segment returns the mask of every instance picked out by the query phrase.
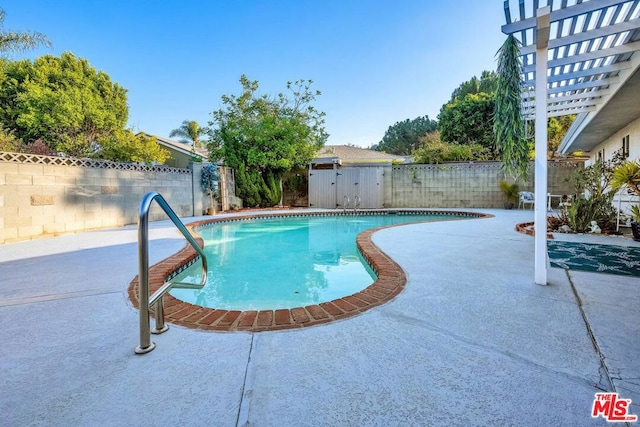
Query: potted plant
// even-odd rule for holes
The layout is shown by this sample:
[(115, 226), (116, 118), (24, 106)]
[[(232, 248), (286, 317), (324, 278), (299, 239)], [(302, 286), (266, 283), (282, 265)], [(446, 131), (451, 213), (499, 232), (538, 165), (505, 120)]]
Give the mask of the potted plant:
[[(635, 161), (627, 161), (616, 167), (613, 173), (611, 185), (612, 189), (616, 191), (623, 187), (627, 188), (629, 192), (639, 197), (640, 197), (640, 160)], [(634, 240), (640, 241), (640, 206), (637, 204), (631, 207), (631, 214), (632, 218), (631, 227)]]
[(216, 203), (215, 198), (218, 188), (219, 175), (218, 174), (217, 166), (212, 164), (207, 164), (202, 167), (201, 183), (201, 187), (204, 192), (209, 196), (210, 200), (210, 207), (207, 211), (207, 214), (212, 215), (216, 214)]
[(505, 209), (513, 209), (514, 205), (518, 201), (519, 191), (519, 186), (515, 183), (509, 183), (505, 180), (501, 180), (499, 184), (500, 188), (502, 191), (505, 198), (505, 202), (504, 205)]

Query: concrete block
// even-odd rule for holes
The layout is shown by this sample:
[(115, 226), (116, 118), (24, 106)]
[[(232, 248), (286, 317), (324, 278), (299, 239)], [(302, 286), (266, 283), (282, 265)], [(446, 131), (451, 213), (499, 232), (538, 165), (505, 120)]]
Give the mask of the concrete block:
[(77, 185), (73, 186), (65, 186), (65, 194), (69, 196), (79, 196), (80, 198), (93, 197), (101, 193), (101, 186), (81, 185)]
[(114, 179), (119, 177), (119, 175), (122, 171), (114, 169), (101, 169), (102, 173), (101, 174), (102, 179), (107, 180)]
[(30, 196), (30, 202), (31, 206), (35, 206), (54, 205), (55, 203), (55, 197), (52, 195), (36, 194), (34, 194)]
[(16, 227), (3, 226), (0, 230), (0, 241), (6, 242), (7, 241), (14, 240), (18, 238), (18, 228)]
[(52, 176), (42, 175), (33, 175), (33, 185), (44, 186), (51, 186), (56, 185), (56, 177)]
[(18, 216), (25, 218), (27, 217), (38, 216), (42, 216), (43, 214), (43, 210), (42, 206), (37, 206), (28, 205), (24, 206), (19, 206), (18, 209)]
[(56, 214), (54, 217), (54, 224), (61, 224), (63, 225), (69, 222), (75, 221), (76, 216), (75, 213), (71, 212), (64, 212), (66, 213)]
[(51, 218), (52, 223), (54, 217), (57, 213), (61, 213), (65, 211), (64, 210), (63, 207), (54, 205), (44, 205), (46, 206), (42, 206), (43, 214), (44, 217)]
[(44, 171), (44, 165), (30, 164), (18, 164), (18, 174), (23, 175), (43, 175)]
[(72, 176), (65, 175), (61, 176), (55, 176), (55, 184), (58, 185), (75, 185), (76, 183), (76, 177)]
[(65, 232), (67, 232), (80, 231), (85, 229), (85, 222), (83, 221), (70, 221), (65, 223)]
[(107, 217), (102, 217), (101, 222), (102, 227), (114, 227), (119, 225), (118, 218), (111, 216)]
[(82, 187), (93, 187), (98, 186), (98, 187), (102, 185), (102, 183), (100, 179), (83, 176), (81, 177), (77, 177), (76, 180), (76, 185)]
[(33, 181), (32, 177), (33, 176), (29, 175), (9, 174), (5, 174), (5, 184), (8, 185), (32, 185)]
[(65, 226), (64, 224), (58, 224), (49, 222), (45, 224), (43, 224), (43, 233), (46, 234), (60, 234), (65, 232), (66, 231)]
[(84, 168), (84, 170), (83, 174), (85, 177), (94, 178), (104, 178), (104, 172), (107, 170), (96, 168)]
[(14, 163), (0, 162), (0, 173), (13, 174), (18, 174), (18, 164)]
[(21, 226), (23, 227), (18, 227), (18, 238), (22, 239), (25, 238), (34, 237), (43, 234), (43, 227), (41, 226)]
[(84, 205), (84, 209), (85, 213), (93, 213), (98, 212), (102, 210), (102, 206), (99, 202), (95, 202), (93, 201), (91, 202), (85, 202)]
[(84, 221), (91, 220), (95, 219), (97, 215), (95, 211), (89, 212), (85, 211), (81, 208), (76, 214), (76, 221)]
[(48, 176), (58, 177), (59, 176), (65, 176), (66, 173), (65, 169), (69, 168), (65, 166), (55, 165), (43, 165), (43, 175)]
[(119, 187), (117, 186), (108, 185), (104, 185), (102, 186), (101, 187), (101, 194), (106, 195), (114, 195), (119, 193)]
[(62, 166), (64, 169), (64, 173), (66, 176), (81, 177), (85, 174), (84, 173), (85, 168), (72, 166)]
[(101, 219), (91, 219), (93, 220), (89, 220), (85, 221), (85, 229), (91, 229), (102, 228), (103, 224)]

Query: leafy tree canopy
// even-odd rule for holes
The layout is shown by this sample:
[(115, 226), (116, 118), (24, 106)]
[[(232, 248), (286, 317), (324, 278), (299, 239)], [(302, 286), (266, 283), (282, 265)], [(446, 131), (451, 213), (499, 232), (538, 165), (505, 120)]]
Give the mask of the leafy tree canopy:
[(135, 134), (128, 129), (123, 131), (119, 131), (110, 137), (102, 138), (94, 156), (102, 159), (122, 162), (126, 162), (130, 161), (150, 164), (154, 162), (162, 163), (170, 157), (169, 152), (158, 144), (156, 138), (142, 133)]
[(210, 130), (206, 127), (202, 127), (195, 121), (184, 120), (180, 127), (171, 131), (169, 137), (177, 137), (182, 138), (178, 141), (186, 144), (191, 145), (196, 148), (202, 148), (204, 144), (201, 140), (201, 137), (206, 136)]
[(468, 94), (461, 98), (457, 98), (442, 107), (439, 117), (439, 122), (438, 127), (441, 133), (442, 140), (446, 142), (467, 145), (477, 144), (489, 150), (491, 154), (491, 159), (496, 159), (496, 153), (494, 144), (493, 123), (494, 95), (487, 93), (482, 92), (475, 94)]
[(51, 43), (44, 34), (36, 32), (29, 32), (7, 31), (4, 28), (4, 21), (6, 14), (4, 10), (0, 8), (0, 54), (21, 52), (26, 50), (35, 48), (41, 45), (49, 47)]
[(550, 159), (555, 157), (559, 146), (575, 119), (577, 115), (564, 115), (566, 116), (553, 117), (549, 118), (547, 130), (548, 138), (548, 156)]
[(128, 112), (126, 90), (117, 84), (113, 83), (108, 75), (91, 67), (87, 60), (77, 58), (71, 53), (63, 53), (60, 58), (49, 55), (41, 56), (33, 62), (26, 60), (14, 62), (3, 61), (0, 73), (0, 121), (6, 128), (15, 129), (16, 136), (26, 141), (40, 139), (59, 152), (75, 156), (86, 156), (93, 153), (92, 144), (104, 139), (113, 138), (123, 131), (127, 122)]
[(439, 130), (427, 134), (420, 138), (420, 147), (412, 153), (416, 163), (429, 164), (436, 164), (444, 162), (458, 161), (487, 160), (490, 158), (490, 151), (485, 147), (479, 144), (462, 144), (442, 142)]
[(461, 83), (459, 87), (454, 90), (451, 96), (450, 103), (457, 99), (464, 99), (469, 94), (487, 93), (492, 94), (497, 90), (497, 81), (498, 77), (495, 71), (488, 71), (484, 70), (481, 74), (480, 78), (472, 77), (471, 80)]
[(419, 146), (421, 137), (428, 133), (436, 130), (437, 126), (437, 121), (429, 119), (427, 115), (410, 120), (408, 119), (396, 123), (388, 128), (380, 142), (371, 148), (379, 151), (397, 155), (409, 155)]
[(295, 168), (306, 166), (310, 162), (317, 150), (323, 146), (328, 136), (324, 127), (324, 113), (319, 111), (312, 105), (320, 91), (311, 90), (312, 80), (301, 80), (287, 83), (288, 94), (280, 93), (274, 97), (258, 94), (258, 81), (251, 81), (243, 74), (240, 79), (242, 90), (240, 95), (222, 95), (223, 107), (212, 113), (213, 119), (209, 124), (212, 129), (209, 145), (210, 160), (216, 161), (224, 158), (224, 163), (236, 170), (237, 195), (242, 198), (247, 206), (272, 206), (278, 204), (281, 198), (280, 182), (285, 173)]

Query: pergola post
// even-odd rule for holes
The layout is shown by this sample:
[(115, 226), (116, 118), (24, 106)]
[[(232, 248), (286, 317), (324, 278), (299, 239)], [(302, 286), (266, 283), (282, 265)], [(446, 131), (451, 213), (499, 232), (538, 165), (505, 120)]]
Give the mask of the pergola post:
[(535, 177), (534, 181), (535, 201), (534, 223), (535, 239), (535, 255), (534, 259), (535, 271), (535, 283), (539, 285), (547, 285), (547, 199), (547, 77), (548, 47), (550, 27), (550, 14), (551, 10), (548, 6), (537, 10), (536, 29), (536, 58), (535, 69), (536, 73), (535, 106)]

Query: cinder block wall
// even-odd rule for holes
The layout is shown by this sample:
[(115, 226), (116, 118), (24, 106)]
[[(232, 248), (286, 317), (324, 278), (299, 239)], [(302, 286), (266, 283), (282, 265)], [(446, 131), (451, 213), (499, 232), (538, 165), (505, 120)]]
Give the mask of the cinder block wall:
[[(504, 208), (504, 197), (499, 187), (499, 182), (504, 178), (500, 162), (475, 162), (473, 163), (448, 163), (436, 165), (398, 165), (392, 167), (390, 180), (385, 178), (385, 206), (393, 207), (484, 208)], [(576, 169), (583, 167), (581, 162), (561, 162), (549, 161), (548, 166), (548, 191), (552, 194), (571, 194), (575, 191), (565, 179)], [(534, 191), (533, 164), (527, 182), (519, 186), (522, 191)]]
[[(0, 153), (0, 243), (87, 230), (137, 223), (141, 199), (147, 192), (156, 191), (163, 196), (179, 216), (201, 215), (203, 208), (203, 199), (198, 182), (194, 183), (193, 177), (201, 174), (188, 169), (179, 169), (162, 166), (156, 167), (108, 162), (6, 153)], [(155, 203), (150, 212), (150, 220), (166, 219), (166, 215)], [(198, 169), (200, 165), (194, 164), (193, 168)]]

